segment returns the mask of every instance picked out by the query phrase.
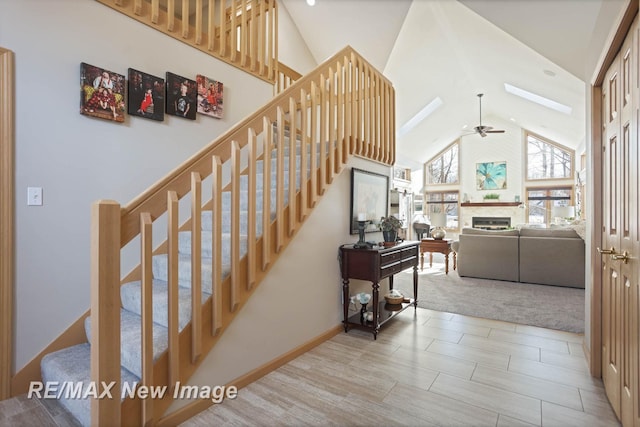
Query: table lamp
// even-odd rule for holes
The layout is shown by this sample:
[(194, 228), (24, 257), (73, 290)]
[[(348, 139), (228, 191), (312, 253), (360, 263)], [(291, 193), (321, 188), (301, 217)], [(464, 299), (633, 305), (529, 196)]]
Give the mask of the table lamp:
[(431, 225), (434, 227), (431, 232), (431, 236), (437, 240), (443, 240), (446, 234), (445, 228), (446, 226), (446, 213), (440, 212), (435, 213), (433, 211), (430, 215)]

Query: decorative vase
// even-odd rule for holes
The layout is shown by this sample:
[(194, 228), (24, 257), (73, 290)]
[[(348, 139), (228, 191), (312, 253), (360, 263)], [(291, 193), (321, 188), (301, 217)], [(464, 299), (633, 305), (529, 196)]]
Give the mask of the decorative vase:
[(397, 238), (397, 230), (390, 230), (388, 231), (383, 231), (383, 236), (384, 242), (396, 242)]
[(432, 230), (431, 231), (431, 237), (436, 240), (442, 240), (446, 236), (446, 232), (444, 228), (440, 227), (436, 227)]

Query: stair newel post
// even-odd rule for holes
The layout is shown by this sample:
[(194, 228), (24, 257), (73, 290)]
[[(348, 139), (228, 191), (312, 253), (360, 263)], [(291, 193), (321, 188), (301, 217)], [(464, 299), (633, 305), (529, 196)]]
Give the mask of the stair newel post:
[(297, 208), (296, 185), (296, 175), (297, 167), (296, 163), (297, 137), (298, 133), (297, 128), (297, 108), (295, 98), (291, 97), (289, 99), (289, 118), (290, 122), (289, 143), (289, 178), (288, 182), (289, 206), (288, 236), (292, 236), (296, 228), (296, 212)]
[(308, 141), (308, 118), (307, 95), (306, 90), (302, 89), (300, 91), (300, 130), (301, 128), (300, 142), (300, 200), (299, 221), (302, 222), (308, 214), (308, 180), (307, 161), (308, 157), (307, 153)]
[[(247, 238), (247, 290), (251, 290), (256, 280), (256, 267), (257, 263), (256, 256), (256, 212), (259, 208), (257, 205), (257, 170), (256, 166), (257, 158), (257, 148), (256, 133), (253, 128), (249, 128), (248, 133), (248, 187)], [(263, 188), (263, 197), (265, 197), (264, 186)], [(263, 215), (267, 214), (263, 211)]]
[(178, 236), (179, 232), (179, 203), (177, 194), (174, 190), (167, 193), (167, 212), (168, 218), (167, 222), (168, 266), (168, 356), (169, 358), (168, 371), (169, 384), (174, 385), (179, 381), (179, 321), (178, 290), (179, 240)]
[(320, 170), (319, 181), (319, 194), (323, 195), (326, 189), (327, 177), (327, 140), (328, 136), (327, 132), (328, 120), (328, 93), (327, 86), (328, 82), (322, 73), (320, 79), (320, 112), (319, 116), (320, 122), (320, 143), (319, 166)]
[(201, 222), (202, 214), (202, 182), (200, 174), (192, 171), (191, 176), (191, 283), (191, 328), (192, 332), (191, 355), (192, 363), (195, 363), (201, 354), (202, 350), (202, 300), (202, 226)]
[(116, 393), (109, 398), (92, 398), (91, 403), (91, 425), (121, 425), (121, 407), (120, 392), (121, 388), (120, 309), (121, 304), (120, 297), (120, 235), (121, 213), (120, 206), (116, 201), (102, 200), (93, 204), (92, 209), (91, 244), (91, 334), (92, 338), (91, 353), (91, 381), (102, 390), (105, 384), (115, 383), (111, 389)]
[(317, 86), (315, 82), (312, 82), (310, 94), (311, 98), (310, 121), (310, 187), (311, 191), (310, 196), (310, 206), (312, 209), (316, 205), (318, 198), (317, 169), (318, 165), (317, 155), (318, 147), (317, 131), (318, 123), (318, 99)]
[[(141, 383), (144, 387), (153, 385), (153, 320), (152, 281), (153, 277), (152, 268), (153, 247), (152, 246), (152, 223), (151, 214), (147, 212), (140, 213), (141, 271), (141, 287), (142, 291), (141, 316), (141, 327), (142, 335), (141, 344), (142, 372)], [(153, 425), (153, 399), (144, 399), (142, 402), (142, 425)]]
[(277, 152), (276, 183), (276, 252), (280, 252), (284, 243), (284, 162), (285, 140), (285, 129), (286, 123), (283, 111), (281, 107), (277, 107), (277, 139), (276, 148)]
[(223, 189), (222, 176), (222, 163), (219, 156), (213, 156), (212, 161), (212, 264), (212, 335), (217, 335), (222, 326), (222, 232), (222, 193)]
[(236, 310), (238, 303), (238, 287), (240, 275), (239, 267), (240, 259), (240, 195), (241, 155), (239, 143), (235, 140), (231, 142), (231, 238), (231, 262), (230, 305), (230, 311), (232, 312)]
[(262, 207), (263, 214), (262, 219), (263, 223), (262, 248), (262, 270), (265, 271), (270, 263), (271, 241), (271, 199), (270, 195), (271, 183), (271, 167), (273, 144), (273, 138), (272, 125), (267, 117), (263, 117), (263, 162), (263, 209)]

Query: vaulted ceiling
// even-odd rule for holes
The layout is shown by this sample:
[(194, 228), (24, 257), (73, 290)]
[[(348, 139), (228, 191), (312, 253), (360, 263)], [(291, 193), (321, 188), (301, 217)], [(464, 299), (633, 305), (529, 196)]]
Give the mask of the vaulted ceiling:
[[(457, 138), (467, 135), (482, 120), (483, 125), (511, 129), (505, 136), (517, 143), (522, 136), (512, 129), (523, 128), (554, 140), (571, 148), (579, 148), (584, 142), (586, 129), (585, 108), (586, 85), (609, 31), (629, 0), (323, 0), (316, 0), (315, 6), (308, 6), (304, 0), (281, 0), (318, 64), (346, 45), (351, 45), (392, 81), (396, 90), (396, 116), (398, 133), (397, 140), (398, 164), (415, 169)], [(570, 113), (556, 111), (505, 91), (506, 83), (569, 107)], [(434, 99), (439, 106), (427, 117), (409, 130), (401, 128)], [(481, 119), (478, 103), (478, 93), (483, 93)]]

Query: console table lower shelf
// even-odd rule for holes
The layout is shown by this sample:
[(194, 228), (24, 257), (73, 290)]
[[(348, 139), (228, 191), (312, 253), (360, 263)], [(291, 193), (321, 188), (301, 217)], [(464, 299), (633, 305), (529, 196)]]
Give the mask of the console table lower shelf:
[(374, 321), (368, 321), (364, 320), (361, 311), (349, 317), (344, 324), (345, 332), (348, 332), (349, 327), (353, 327), (366, 330), (370, 330), (375, 336), (380, 327), (406, 309), (413, 306), (414, 308), (417, 306), (417, 302), (414, 298), (406, 299), (403, 303), (395, 305), (388, 304), (384, 302), (379, 302), (377, 311), (378, 319), (377, 325)]
[[(344, 245), (340, 247), (340, 263), (343, 286), (344, 316), (343, 321), (345, 332), (348, 332), (350, 326), (371, 331), (376, 339), (380, 327), (406, 309), (411, 306), (417, 309), (418, 287), (418, 276), (417, 269), (419, 258), (419, 242), (407, 241), (392, 247), (375, 247), (371, 249), (357, 249), (350, 245)], [(389, 289), (393, 290), (393, 275), (409, 268), (413, 268), (413, 298), (405, 298), (401, 304), (391, 305), (384, 300), (380, 301), (379, 294), (380, 280), (389, 277)], [(350, 300), (349, 283), (350, 279), (356, 279), (370, 281), (372, 288), (372, 298), (370, 303), (354, 315), (349, 316), (349, 304)], [(363, 311), (371, 304), (373, 314), (373, 321), (366, 321), (363, 316)]]

